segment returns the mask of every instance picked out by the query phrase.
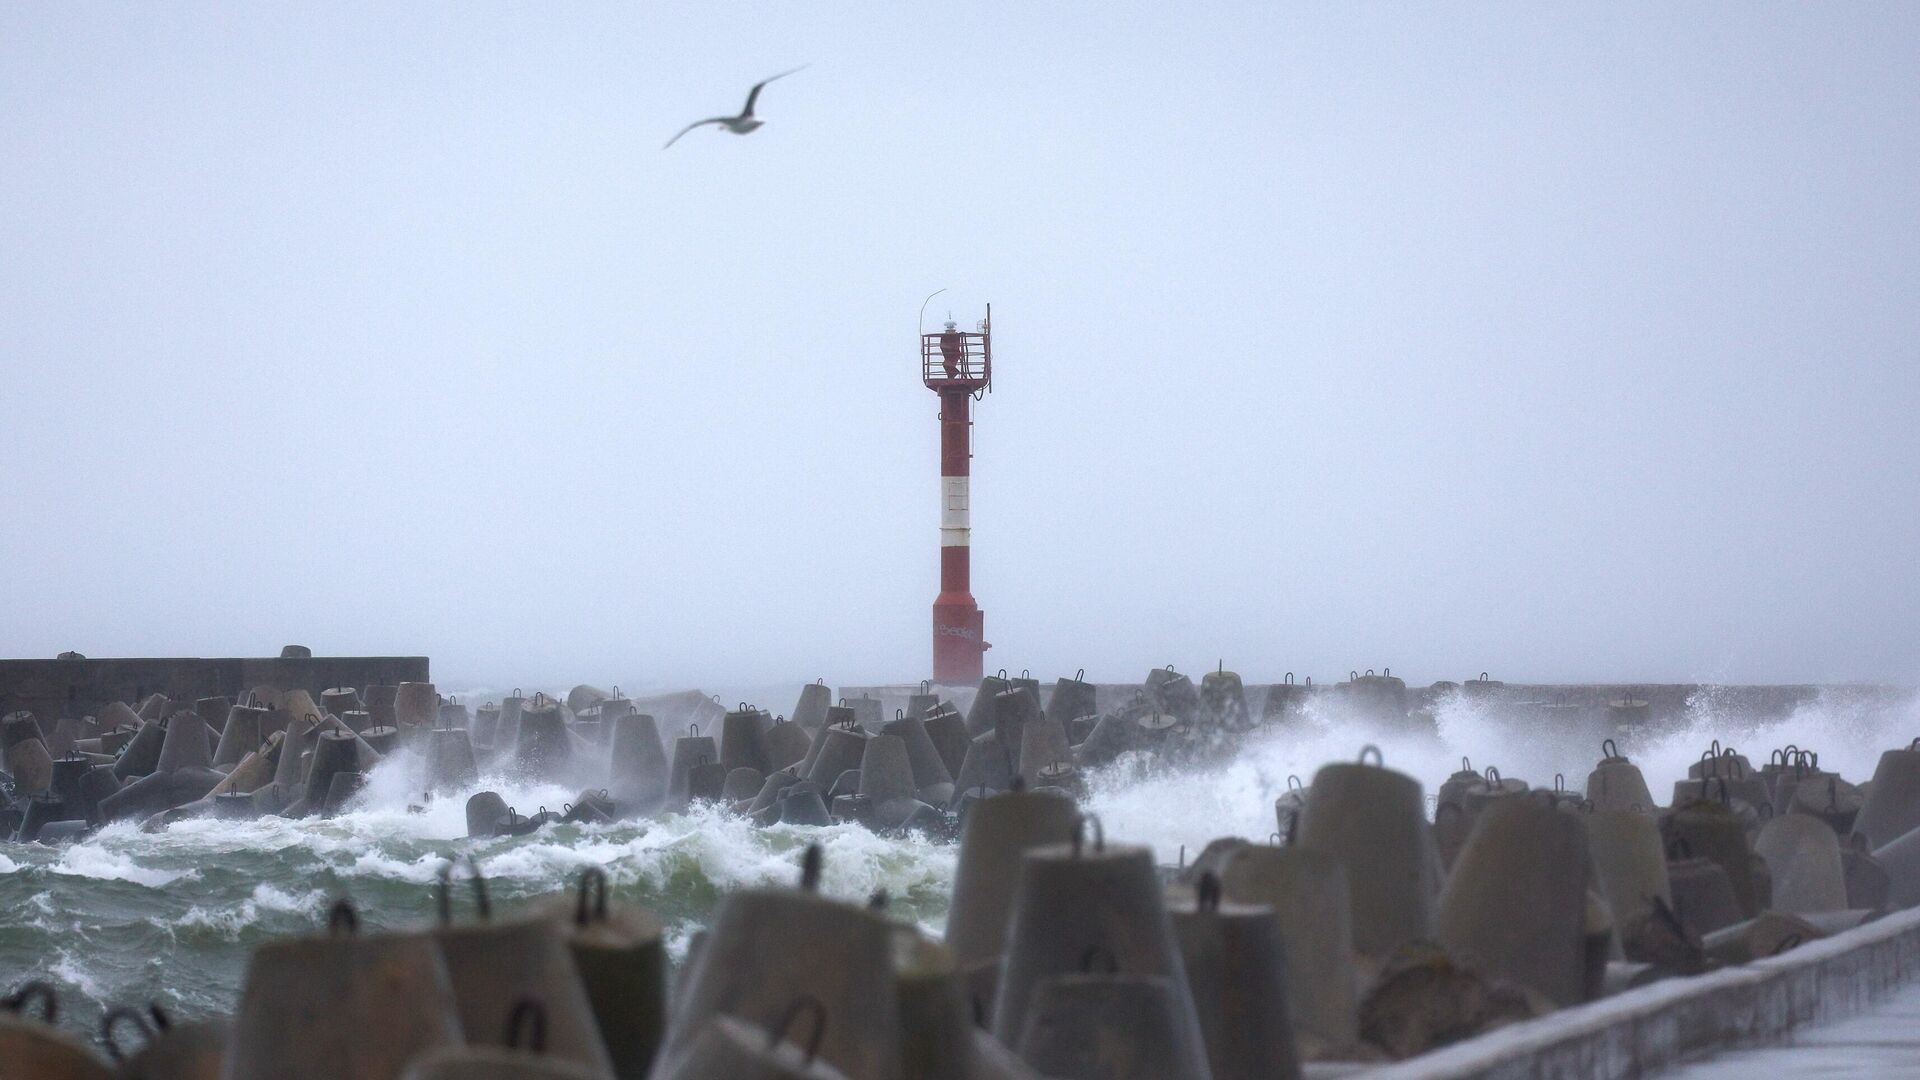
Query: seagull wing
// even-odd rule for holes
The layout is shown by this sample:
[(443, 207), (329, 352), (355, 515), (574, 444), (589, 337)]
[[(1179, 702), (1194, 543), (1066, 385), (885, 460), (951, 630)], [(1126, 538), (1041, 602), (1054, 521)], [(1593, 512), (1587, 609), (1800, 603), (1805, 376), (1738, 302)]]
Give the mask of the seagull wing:
[(670, 147), (686, 134), (699, 127), (711, 124), (726, 124), (736, 118), (726, 117), (717, 117), (703, 120), (690, 124), (679, 132), (663, 146), (663, 150)]
[(763, 80), (753, 86), (746, 101), (742, 116), (753, 117), (755, 105), (759, 95), (764, 86), (773, 81), (802, 70), (809, 65), (802, 65), (796, 68), (787, 70)]

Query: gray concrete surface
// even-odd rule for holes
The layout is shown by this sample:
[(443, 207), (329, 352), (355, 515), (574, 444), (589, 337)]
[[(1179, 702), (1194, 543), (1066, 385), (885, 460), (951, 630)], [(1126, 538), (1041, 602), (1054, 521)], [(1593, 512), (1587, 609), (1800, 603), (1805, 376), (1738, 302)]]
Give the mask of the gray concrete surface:
[(1763, 961), (1694, 978), (1672, 980), (1498, 1030), (1414, 1059), (1354, 1074), (1374, 1080), (1521, 1080), (1525, 1078), (1593, 1080), (1650, 1076), (1669, 1066), (1737, 1048), (1782, 1043), (1801, 1028), (1862, 1014), (1895, 992), (1920, 981), (1920, 910), (1909, 910)]

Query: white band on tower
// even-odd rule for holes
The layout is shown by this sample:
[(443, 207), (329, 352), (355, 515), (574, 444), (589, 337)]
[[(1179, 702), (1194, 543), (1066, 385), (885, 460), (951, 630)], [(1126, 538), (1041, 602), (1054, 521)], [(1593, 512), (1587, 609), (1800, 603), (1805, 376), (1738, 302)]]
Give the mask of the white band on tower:
[(941, 542), (943, 547), (964, 547), (970, 544), (969, 476), (942, 476), (942, 494)]

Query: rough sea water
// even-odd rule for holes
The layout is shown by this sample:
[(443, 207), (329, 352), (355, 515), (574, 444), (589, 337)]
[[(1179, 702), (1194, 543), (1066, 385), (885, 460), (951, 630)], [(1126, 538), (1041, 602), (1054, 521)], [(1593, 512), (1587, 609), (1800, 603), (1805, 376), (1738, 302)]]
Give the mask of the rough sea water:
[[(154, 834), (122, 822), (68, 847), (0, 843), (0, 989), (34, 976), (51, 979), (77, 1022), (90, 1023), (110, 1005), (154, 1002), (183, 1017), (231, 1012), (250, 948), (277, 936), (314, 930), (335, 898), (351, 895), (365, 927), (423, 927), (435, 916), (434, 882), (449, 858), (471, 854), (483, 865), (497, 914), (570, 889), (584, 867), (603, 867), (618, 899), (645, 905), (665, 919), (676, 956), (728, 889), (796, 881), (801, 851), (811, 842), (824, 847), (823, 892), (860, 901), (885, 888), (895, 915), (941, 930), (958, 848), (916, 837), (884, 838), (857, 826), (759, 828), (709, 806), (651, 821), (589, 826), (556, 825), (524, 837), (469, 841), (465, 836), (465, 793), (434, 800), (419, 813), (408, 760), (397, 758), (381, 765), (350, 811), (330, 819), (182, 822)], [(1600, 754), (1589, 735), (1516, 728), (1481, 704), (1454, 697), (1435, 710), (1436, 733), (1388, 731), (1353, 722), (1331, 702), (1316, 704), (1298, 722), (1254, 736), (1225, 766), (1172, 772), (1133, 756), (1094, 776), (1088, 804), (1112, 841), (1150, 844), (1169, 866), (1221, 835), (1265, 841), (1276, 827), (1272, 804), (1293, 775), (1308, 781), (1319, 764), (1353, 759), (1362, 744), (1378, 745), (1387, 766), (1413, 774), (1431, 794), (1462, 758), (1549, 787), (1556, 772), (1578, 788)], [(1772, 748), (1791, 742), (1819, 749), (1822, 765), (1858, 782), (1870, 777), (1879, 753), (1920, 735), (1920, 702), (1912, 695), (1828, 693), (1783, 720), (1758, 722), (1725, 709), (1711, 690), (1700, 692), (1679, 727), (1618, 747), (1643, 768), (1653, 792), (1662, 799), (1713, 738), (1739, 746), (1759, 763)], [(559, 808), (577, 792), (487, 776), (478, 787), (498, 790), (522, 813)], [(455, 917), (470, 917), (471, 901), (457, 882)]]

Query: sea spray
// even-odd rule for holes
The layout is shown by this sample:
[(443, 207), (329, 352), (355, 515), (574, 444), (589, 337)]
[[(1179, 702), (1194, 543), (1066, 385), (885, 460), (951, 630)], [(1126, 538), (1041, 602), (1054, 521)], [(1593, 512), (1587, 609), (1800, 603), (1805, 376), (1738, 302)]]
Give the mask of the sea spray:
[[(677, 956), (728, 889), (793, 881), (804, 844), (818, 840), (827, 852), (823, 891), (857, 901), (885, 888), (895, 913), (937, 933), (943, 925), (957, 850), (916, 837), (884, 838), (857, 826), (755, 828), (743, 819), (703, 806), (653, 822), (554, 826), (521, 838), (466, 840), (465, 791), (427, 801), (415, 762), (400, 754), (378, 767), (344, 813), (329, 819), (188, 820), (153, 834), (123, 822), (63, 848), (0, 842), (0, 989), (35, 976), (51, 978), (82, 1023), (93, 1023), (106, 1005), (155, 1002), (182, 1017), (230, 1012), (248, 950), (275, 936), (312, 931), (332, 898), (351, 893), (370, 928), (416, 928), (432, 917), (431, 883), (447, 858), (471, 851), (483, 861), (501, 910), (512, 911), (566, 888), (588, 864), (605, 867), (617, 898), (656, 910)], [(1315, 696), (1300, 716), (1253, 733), (1232, 759), (1205, 769), (1170, 770), (1134, 754), (1091, 776), (1088, 808), (1101, 815), (1107, 835), (1151, 845), (1164, 865), (1224, 834), (1263, 842), (1276, 828), (1272, 805), (1294, 774), (1307, 782), (1328, 761), (1353, 761), (1362, 745), (1378, 745), (1388, 766), (1412, 774), (1431, 792), (1465, 758), (1547, 786), (1557, 771), (1577, 788), (1601, 752), (1591, 730), (1553, 730), (1497, 703), (1454, 695), (1436, 702), (1432, 730), (1363, 722), (1330, 696)], [(1846, 689), (1825, 690), (1782, 719), (1756, 719), (1708, 688), (1696, 694), (1678, 725), (1620, 741), (1663, 798), (1714, 738), (1737, 746), (1757, 762), (1788, 741), (1820, 751), (1822, 765), (1859, 780), (1869, 777), (1880, 751), (1920, 735), (1920, 705), (1913, 695)], [(481, 780), (524, 814), (574, 800), (579, 790), (491, 775)]]

